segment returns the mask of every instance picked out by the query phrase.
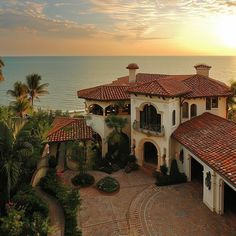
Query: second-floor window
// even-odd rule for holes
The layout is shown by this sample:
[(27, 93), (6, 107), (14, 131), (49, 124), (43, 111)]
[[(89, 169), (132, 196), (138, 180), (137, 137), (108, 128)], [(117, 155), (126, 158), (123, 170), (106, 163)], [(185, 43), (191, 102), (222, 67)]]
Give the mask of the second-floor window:
[(150, 105), (145, 105), (142, 112), (141, 110), (140, 113), (140, 128), (146, 129), (148, 130), (160, 132), (161, 130), (161, 115), (157, 113), (156, 109), (154, 106)]
[(189, 118), (189, 106), (187, 102), (184, 102), (182, 106), (182, 118)]
[(175, 126), (176, 124), (176, 112), (174, 109), (172, 112), (172, 126)]
[(213, 97), (211, 98), (206, 98), (206, 110), (211, 110), (211, 108), (218, 108), (218, 97)]

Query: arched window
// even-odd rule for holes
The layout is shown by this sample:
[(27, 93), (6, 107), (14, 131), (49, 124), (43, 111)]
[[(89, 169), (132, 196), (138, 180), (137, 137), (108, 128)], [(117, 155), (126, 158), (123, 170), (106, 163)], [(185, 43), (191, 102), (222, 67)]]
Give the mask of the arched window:
[(197, 105), (196, 104), (192, 104), (190, 109), (191, 117), (192, 118), (196, 116), (197, 116)]
[(97, 115), (101, 115), (102, 117), (103, 113), (103, 108), (100, 106), (96, 104), (92, 104), (94, 105), (90, 105), (89, 108), (89, 113)]
[(161, 132), (161, 115), (157, 113), (156, 109), (154, 106), (150, 105), (145, 105), (143, 109), (144, 110), (140, 112), (140, 128), (141, 128), (153, 131)]
[(189, 106), (187, 102), (184, 102), (182, 106), (182, 118), (189, 118)]
[(175, 126), (176, 124), (176, 112), (174, 109), (172, 112), (172, 126)]
[(110, 105), (106, 107), (105, 109), (105, 113), (106, 117), (108, 115), (117, 115), (119, 110), (119, 106), (117, 105)]

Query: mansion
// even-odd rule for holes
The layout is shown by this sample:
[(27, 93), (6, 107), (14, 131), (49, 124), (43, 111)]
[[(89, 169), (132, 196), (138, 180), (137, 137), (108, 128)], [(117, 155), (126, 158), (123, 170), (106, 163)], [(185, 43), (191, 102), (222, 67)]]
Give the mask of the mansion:
[(123, 131), (129, 139), (132, 152), (137, 157), (138, 163), (143, 169), (151, 171), (159, 171), (161, 165), (166, 164), (169, 169), (173, 158), (177, 160), (180, 171), (186, 174), (189, 182), (197, 175), (201, 175), (203, 188), (203, 202), (213, 211), (222, 215), (224, 211), (224, 187), (229, 187), (232, 191), (236, 191), (236, 123), (227, 120), (227, 100), (232, 94), (228, 86), (221, 82), (210, 78), (209, 74), (211, 67), (204, 64), (195, 65), (196, 73), (189, 75), (175, 75), (159, 74), (137, 73), (139, 66), (133, 63), (127, 66), (130, 75), (116, 79), (109, 84), (103, 85), (78, 91), (77, 96), (85, 100), (86, 123), (96, 134), (101, 143), (103, 157), (108, 152), (108, 145), (106, 139), (111, 131), (105, 124), (106, 117), (112, 114), (128, 119), (128, 123)]

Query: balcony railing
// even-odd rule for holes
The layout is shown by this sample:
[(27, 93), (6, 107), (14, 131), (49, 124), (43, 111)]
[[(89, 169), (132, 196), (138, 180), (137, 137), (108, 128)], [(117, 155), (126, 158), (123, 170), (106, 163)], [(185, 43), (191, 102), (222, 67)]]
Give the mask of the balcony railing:
[(148, 123), (142, 123), (138, 121), (135, 120), (133, 124), (133, 129), (135, 129), (137, 131), (147, 134), (157, 136), (164, 136), (164, 127), (163, 125)]

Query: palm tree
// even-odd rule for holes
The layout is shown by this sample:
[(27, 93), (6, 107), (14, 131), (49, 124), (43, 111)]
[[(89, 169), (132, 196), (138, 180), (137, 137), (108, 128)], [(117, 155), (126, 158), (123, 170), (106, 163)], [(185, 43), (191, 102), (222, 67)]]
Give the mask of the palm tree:
[(47, 92), (49, 91), (45, 90), (49, 85), (48, 83), (40, 84), (41, 76), (37, 74), (31, 74), (27, 76), (26, 79), (28, 90), (29, 97), (31, 101), (31, 104), (33, 107), (34, 103), (34, 99), (39, 99), (39, 96), (41, 96), (49, 93)]
[(10, 202), (10, 193), (12, 188), (16, 185), (18, 180), (21, 173), (21, 165), (24, 159), (29, 157), (31, 156), (33, 152), (33, 148), (31, 144), (16, 137), (14, 137), (13, 132), (6, 124), (6, 123), (1, 121), (0, 124), (0, 173), (1, 185), (3, 189), (3, 190), (6, 194), (6, 200)]
[(105, 121), (106, 125), (110, 128), (112, 128), (116, 131), (115, 132), (121, 133), (123, 128), (124, 128), (127, 123), (127, 119), (125, 118), (120, 117), (113, 115), (109, 116), (105, 119)]
[(10, 107), (13, 112), (22, 118), (23, 118), (25, 113), (31, 108), (29, 101), (25, 98), (26, 99), (17, 99), (16, 101), (12, 101), (10, 104)]
[(22, 100), (26, 98), (27, 97), (27, 93), (28, 89), (26, 85), (23, 83), (19, 81), (15, 82), (14, 85), (13, 90), (8, 90), (7, 93), (8, 94), (15, 98), (16, 99)]

